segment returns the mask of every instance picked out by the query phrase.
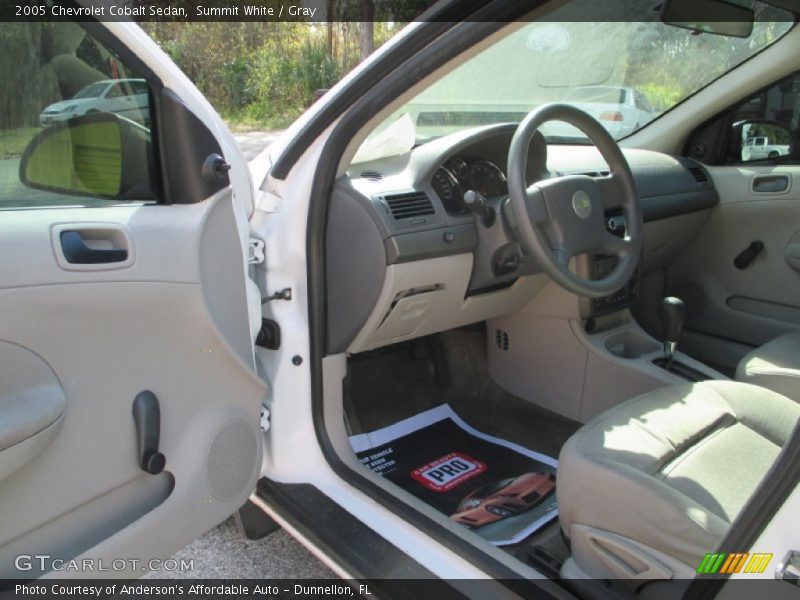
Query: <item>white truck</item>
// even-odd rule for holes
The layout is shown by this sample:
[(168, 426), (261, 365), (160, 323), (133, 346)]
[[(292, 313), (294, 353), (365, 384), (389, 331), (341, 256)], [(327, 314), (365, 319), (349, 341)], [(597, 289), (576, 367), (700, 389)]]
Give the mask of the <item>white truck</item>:
[(756, 136), (747, 138), (742, 149), (742, 161), (748, 161), (769, 158), (776, 158), (779, 156), (789, 154), (789, 145), (784, 145), (772, 144), (767, 136)]

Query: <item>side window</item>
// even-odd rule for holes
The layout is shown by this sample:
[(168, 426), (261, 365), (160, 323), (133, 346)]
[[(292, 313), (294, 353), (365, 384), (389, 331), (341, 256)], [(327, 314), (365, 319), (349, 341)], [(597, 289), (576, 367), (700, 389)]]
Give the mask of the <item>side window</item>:
[(97, 207), (124, 202), (156, 202), (153, 180), (153, 147), (150, 131), (150, 100), (146, 82), (115, 54), (76, 23), (0, 23), (0, 71), (8, 76), (0, 90), (0, 209), (10, 209), (67, 206)]
[(148, 86), (144, 80), (132, 80), (131, 83), (131, 94), (133, 95), (148, 94)]
[(735, 126), (735, 133), (740, 139), (742, 161), (776, 159), (797, 153), (796, 143), (800, 134), (800, 73), (796, 73), (751, 97), (735, 109), (733, 119)]
[(105, 95), (106, 98), (113, 98), (122, 97), (126, 95), (126, 94), (122, 86), (118, 83), (114, 83), (108, 90)]

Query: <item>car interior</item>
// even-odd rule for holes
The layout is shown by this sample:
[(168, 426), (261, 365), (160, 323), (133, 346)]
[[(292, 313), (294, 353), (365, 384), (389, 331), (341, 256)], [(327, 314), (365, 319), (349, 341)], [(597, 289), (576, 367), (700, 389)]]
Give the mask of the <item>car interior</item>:
[[(325, 300), (322, 372), (323, 427), (339, 462), (383, 494), (371, 496), (416, 526), (418, 514), (437, 526), (425, 533), (465, 556), (485, 555), (519, 577), (612, 580), (635, 592), (654, 580), (693, 578), (701, 560), (729, 535), (795, 438), (800, 418), (800, 170), (797, 141), (800, 124), (800, 8), (790, 0), (737, 4), (729, 21), (700, 22), (684, 10), (704, 0), (669, 0), (619, 19), (596, 2), (573, 0), (541, 7), (517, 22), (459, 23), (441, 37), (462, 35), (466, 49), (441, 51), (431, 68), (397, 72), (390, 102), (372, 104), (372, 88), (359, 101), (371, 109), (346, 143), (328, 196), (325, 227), (310, 232), (322, 238)], [(260, 295), (241, 268), (243, 211), (232, 189), (249, 184), (246, 172), (225, 169), (233, 142), (211, 132), (169, 86), (150, 91), (159, 115), (161, 163), (155, 165), (146, 126), (108, 113), (64, 116), (84, 86), (124, 73), (131, 82), (156, 78), (134, 59), (106, 48), (101, 27), (23, 25), (13, 30), (17, 102), (47, 128), (25, 128), (18, 154), (3, 158), (0, 207), (26, 210), (0, 223), (6, 256), (28, 257), (5, 262), (2, 295), (3, 414), (0, 474), (0, 560), (7, 575), (20, 551), (73, 557), (99, 546), (106, 556), (143, 555), (194, 538), (241, 507), (256, 483), (272, 441), (258, 416), (268, 384), (251, 369)], [(446, 407), (463, 434), (509, 452), (547, 459), (547, 470), (498, 475), (459, 446), (433, 454), (399, 486), (377, 468), (391, 461), (365, 461), (356, 442)], [(531, 531), (496, 544), (484, 532), (552, 506)], [(452, 489), (458, 500), (444, 511), (412, 491), (438, 465), (441, 485), (428, 485), (429, 497)], [(155, 189), (140, 184), (163, 167), (167, 203), (156, 203)], [(66, 131), (77, 138), (75, 157), (64, 151)], [(289, 287), (266, 300), (292, 299)], [(194, 176), (181, 166), (204, 164)], [(96, 161), (98, 147), (114, 160)], [(59, 159), (77, 171), (55, 169)]]
[[(633, 32), (633, 23), (573, 23), (547, 12), (508, 26), (441, 66), (366, 122), (345, 153), (330, 196), (325, 241), (327, 321), (323, 367), (325, 424), (340, 459), (406, 504), (526, 576), (622, 580), (631, 590), (656, 579), (691, 579), (702, 557), (719, 545), (793, 433), (800, 416), (800, 198), (800, 172), (793, 146), (800, 116), (800, 34), (787, 7), (756, 3), (756, 24), (746, 35), (684, 29), (650, 14), (651, 35), (679, 36), (682, 43), (749, 40), (748, 51), (718, 70), (677, 57), (670, 68), (699, 73), (695, 87), (656, 110), (630, 133), (608, 126), (602, 115), (568, 102), (583, 85), (653, 90), (610, 69), (598, 74), (584, 40)], [(355, 435), (377, 431), (444, 404), (476, 430), (558, 459), (556, 482), (558, 517), (521, 542), (497, 548), (358, 461), (348, 440)], [(790, 155), (750, 161), (742, 160), (742, 143), (767, 124), (783, 123)], [(511, 56), (528, 51), (523, 67), (497, 68), (502, 47)], [(557, 85), (544, 77), (565, 77), (560, 60), (575, 64), (580, 56), (588, 63)], [(621, 47), (594, 50), (602, 61)], [(577, 10), (587, 3), (573, 2), (558, 10)]]

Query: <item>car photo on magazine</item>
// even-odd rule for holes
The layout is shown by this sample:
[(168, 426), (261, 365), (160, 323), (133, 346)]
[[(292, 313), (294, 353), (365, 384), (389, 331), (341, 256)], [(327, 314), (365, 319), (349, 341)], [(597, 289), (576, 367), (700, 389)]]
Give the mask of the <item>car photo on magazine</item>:
[(532, 510), (546, 499), (555, 490), (555, 481), (553, 476), (542, 473), (527, 473), (520, 476), (497, 481), (468, 494), (459, 504), (455, 512), (450, 516), (453, 520), (470, 528), (478, 528), (493, 522)]

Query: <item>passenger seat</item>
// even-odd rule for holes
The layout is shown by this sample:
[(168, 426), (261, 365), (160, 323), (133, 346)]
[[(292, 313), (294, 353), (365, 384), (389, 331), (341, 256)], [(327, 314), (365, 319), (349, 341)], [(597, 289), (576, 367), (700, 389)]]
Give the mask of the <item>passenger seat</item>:
[(764, 387), (800, 402), (800, 332), (793, 332), (778, 337), (748, 353), (740, 362), (737, 369), (735, 379), (739, 381)]

